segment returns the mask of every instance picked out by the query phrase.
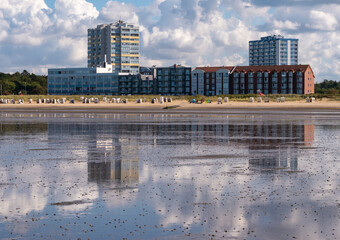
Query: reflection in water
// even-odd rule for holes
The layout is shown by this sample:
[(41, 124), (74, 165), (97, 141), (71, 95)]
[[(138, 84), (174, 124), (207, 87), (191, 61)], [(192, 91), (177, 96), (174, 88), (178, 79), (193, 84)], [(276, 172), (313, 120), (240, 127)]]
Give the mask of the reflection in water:
[(88, 180), (91, 182), (106, 182), (111, 180), (115, 180), (122, 184), (133, 184), (138, 182), (139, 174), (139, 153), (140, 147), (146, 145), (159, 146), (198, 145), (196, 144), (217, 145), (232, 144), (236, 146), (246, 146), (249, 150), (249, 164), (251, 169), (273, 170), (285, 169), (298, 170), (298, 163), (299, 147), (303, 145), (310, 146), (314, 138), (314, 127), (310, 121), (306, 121), (302, 124), (297, 125), (292, 122), (286, 123), (265, 124), (260, 121), (250, 124), (245, 125), (232, 123), (222, 124), (206, 123), (198, 123), (194, 120), (190, 120), (188, 124), (179, 123), (175, 124), (161, 124), (163, 123), (151, 124), (142, 123), (136, 124), (130, 124), (120, 123), (120, 125), (96, 123), (49, 123), (48, 127), (50, 139), (59, 134), (67, 134), (80, 137), (87, 142), (88, 172)]
[[(339, 195), (337, 190), (340, 180), (334, 166), (338, 166), (334, 159), (339, 155), (339, 149), (330, 144), (338, 140), (339, 128), (327, 128), (337, 124), (303, 118), (282, 119), (255, 117), (232, 116), (172, 115), (91, 114), (74, 117), (47, 114), (41, 117), (42, 131), (38, 130), (37, 119), (18, 119), (19, 123), (3, 122), (0, 131), (0, 193), (1, 199), (0, 216), (6, 223), (0, 223), (0, 238), (6, 238), (45, 239), (54, 234), (55, 238), (130, 239), (153, 239), (157, 238), (180, 239), (290, 239), (294, 237), (301, 239), (325, 239), (332, 234), (340, 236), (339, 230), (333, 230), (339, 225), (337, 200)], [(14, 230), (20, 223), (26, 231)], [(324, 161), (320, 169), (320, 157)], [(58, 229), (54, 229), (57, 221)]]
[[(293, 171), (298, 169), (298, 159), (299, 151), (298, 149), (300, 145), (310, 146), (314, 138), (314, 126), (307, 122), (306, 121), (304, 125), (294, 125), (294, 123), (278, 125), (269, 125), (267, 124), (263, 125), (251, 126), (252, 129), (247, 129), (246, 131), (253, 135), (249, 144), (249, 157), (250, 155), (249, 163), (250, 167), (257, 168), (264, 170), (273, 169), (289, 169)], [(244, 135), (248, 135), (245, 132)]]
[(68, 134), (74, 137), (81, 138), (85, 148), (87, 145), (88, 171), (88, 181), (100, 183), (107, 182), (113, 180), (117, 180), (117, 183), (130, 185), (138, 183), (139, 173), (139, 147), (137, 141), (131, 138), (122, 136), (118, 131), (120, 127), (116, 125), (111, 125), (91, 123), (85, 123), (81, 124), (77, 123), (50, 123), (48, 127), (48, 133), (50, 137), (50, 142), (56, 136), (60, 135), (64, 136)]
[(126, 139), (113, 139), (115, 143), (109, 142), (96, 141), (89, 146), (88, 161), (88, 180), (96, 182), (104, 182), (110, 180), (117, 180), (119, 183), (131, 185), (131, 184), (138, 183), (139, 173), (139, 169), (138, 146), (134, 143)]

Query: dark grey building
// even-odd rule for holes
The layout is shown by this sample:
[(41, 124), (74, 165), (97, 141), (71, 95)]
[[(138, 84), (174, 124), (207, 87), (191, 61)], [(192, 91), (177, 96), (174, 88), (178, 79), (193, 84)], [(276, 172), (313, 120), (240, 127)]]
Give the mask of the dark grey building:
[(175, 65), (168, 67), (160, 67), (156, 68), (156, 94), (165, 95), (190, 95), (191, 89), (191, 67), (187, 67), (175, 64)]
[(154, 88), (154, 79), (152, 75), (140, 74), (130, 74), (128, 75), (119, 75), (119, 84), (118, 91), (120, 95), (125, 95), (129, 94), (134, 95), (141, 95), (154, 94), (155, 89)]

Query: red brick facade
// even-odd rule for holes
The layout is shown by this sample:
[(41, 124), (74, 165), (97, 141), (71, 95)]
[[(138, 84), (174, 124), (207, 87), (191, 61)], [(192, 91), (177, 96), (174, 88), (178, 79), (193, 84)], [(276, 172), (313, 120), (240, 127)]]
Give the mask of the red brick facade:
[(315, 78), (312, 70), (309, 65), (278, 65), (276, 66), (239, 66), (233, 67), (229, 66), (215, 67), (199, 67), (195, 68), (211, 74), (204, 74), (204, 85), (206, 86), (211, 85), (211, 76), (214, 76), (218, 70), (225, 69), (229, 71), (229, 94), (252, 94), (260, 92), (266, 94), (310, 94), (314, 93), (314, 82)]

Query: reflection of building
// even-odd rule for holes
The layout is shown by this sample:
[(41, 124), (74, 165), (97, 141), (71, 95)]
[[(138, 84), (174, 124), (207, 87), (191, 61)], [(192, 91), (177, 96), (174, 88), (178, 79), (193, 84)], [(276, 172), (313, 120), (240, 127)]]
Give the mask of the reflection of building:
[(277, 125), (257, 125), (256, 135), (254, 135), (254, 142), (257, 144), (251, 144), (249, 147), (249, 157), (250, 155), (249, 163), (250, 167), (259, 168), (265, 170), (275, 169), (276, 170), (284, 169), (297, 170), (298, 168), (298, 147), (302, 145), (311, 145), (311, 143), (314, 139), (314, 125), (295, 125), (292, 123), (287, 124)]
[(250, 157), (249, 162), (250, 167), (258, 168), (263, 169), (273, 169), (277, 170), (284, 169), (297, 170), (298, 166), (298, 155), (297, 148), (291, 147), (280, 147), (266, 146), (262, 147), (260, 146), (250, 149), (249, 148), (249, 153)]
[(298, 124), (293, 121), (268, 122), (261, 118), (250, 120), (248, 124), (239, 124), (230, 117), (222, 118), (217, 121), (194, 115), (182, 122), (183, 118), (175, 115), (161, 114), (146, 114), (140, 115), (140, 119), (160, 119), (156, 122), (141, 121), (136, 124), (125, 123), (127, 115), (121, 114), (109, 114), (110, 118), (119, 124), (100, 124), (96, 122), (76, 123), (49, 123), (50, 136), (64, 138), (69, 135), (73, 141), (80, 137), (88, 139), (86, 146), (80, 147), (86, 149), (88, 161), (88, 181), (103, 181), (118, 180), (122, 183), (130, 183), (138, 181), (139, 175), (139, 152), (140, 146), (161, 145), (169, 146), (198, 145), (206, 145), (224, 147), (242, 146), (248, 148), (250, 157), (249, 161), (250, 167), (261, 168), (280, 168), (297, 169), (298, 163), (299, 147), (310, 146), (314, 139), (314, 126), (310, 123)]
[(87, 139), (87, 145), (79, 146), (73, 150), (76, 153), (86, 150), (86, 153), (88, 161), (88, 180), (92, 182), (96, 182), (100, 183), (104, 182), (117, 181), (122, 184), (130, 184), (137, 183), (139, 179), (139, 146), (135, 140), (121, 135), (121, 128), (116, 125), (109, 125), (93, 123), (49, 123), (48, 129), (49, 133), (49, 138), (56, 138), (63, 141), (68, 138), (73, 140), (78, 138)]
[[(89, 145), (88, 156), (88, 177), (89, 181), (95, 181), (100, 182), (112, 180), (117, 180), (123, 184), (130, 184), (138, 182), (139, 176), (139, 168), (138, 147), (135, 142), (134, 142), (129, 139), (119, 138), (112, 139), (114, 141), (108, 141), (103, 145), (103, 141), (96, 141)], [(110, 142), (109, 146), (106, 144)]]

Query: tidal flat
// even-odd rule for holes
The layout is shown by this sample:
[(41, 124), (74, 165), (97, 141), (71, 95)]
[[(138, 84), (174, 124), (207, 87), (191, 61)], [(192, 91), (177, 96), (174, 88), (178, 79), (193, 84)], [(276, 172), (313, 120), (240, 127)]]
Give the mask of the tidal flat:
[(340, 239), (340, 115), (321, 115), (221, 114), (111, 113), (52, 113), (0, 112), (0, 239), (210, 239)]

